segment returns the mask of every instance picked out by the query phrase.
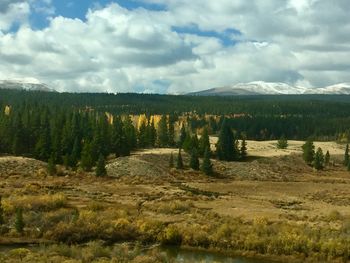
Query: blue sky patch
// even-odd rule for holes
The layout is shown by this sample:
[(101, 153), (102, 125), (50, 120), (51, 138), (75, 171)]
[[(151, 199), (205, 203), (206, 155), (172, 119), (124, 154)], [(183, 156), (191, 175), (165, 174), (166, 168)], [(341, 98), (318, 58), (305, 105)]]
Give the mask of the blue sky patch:
[(200, 36), (205, 37), (211, 37), (220, 39), (223, 45), (228, 46), (232, 46), (236, 44), (237, 42), (238, 41), (234, 40), (234, 36), (238, 36), (242, 34), (241, 32), (235, 29), (227, 29), (223, 32), (211, 31), (204, 31), (199, 29), (197, 25), (192, 25), (188, 27), (172, 27), (172, 30), (180, 34), (191, 34)]

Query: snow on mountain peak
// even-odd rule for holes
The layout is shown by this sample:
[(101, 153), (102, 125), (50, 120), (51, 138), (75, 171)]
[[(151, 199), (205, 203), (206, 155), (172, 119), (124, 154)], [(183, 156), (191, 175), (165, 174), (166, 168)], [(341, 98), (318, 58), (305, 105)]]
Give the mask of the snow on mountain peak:
[(342, 83), (329, 86), (322, 88), (308, 88), (300, 86), (294, 86), (284, 83), (279, 82), (275, 82), (253, 81), (255, 82), (244, 83), (240, 83), (230, 86), (221, 87), (192, 93), (190, 95), (217, 96), (244, 95), (289, 95), (296, 94), (294, 95), (311, 94), (339, 94), (350, 95), (350, 83)]

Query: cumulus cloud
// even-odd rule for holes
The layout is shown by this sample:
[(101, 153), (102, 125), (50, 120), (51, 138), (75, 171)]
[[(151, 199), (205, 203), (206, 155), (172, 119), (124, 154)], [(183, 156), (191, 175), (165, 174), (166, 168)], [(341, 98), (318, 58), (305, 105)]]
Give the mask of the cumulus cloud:
[[(347, 0), (330, 1), (324, 0), (268, 0), (264, 1), (228, 0), (213, 1), (191, 0), (142, 0), (145, 2), (163, 5), (166, 9), (158, 11), (141, 8), (128, 10), (115, 3), (107, 6), (96, 6), (88, 11), (84, 20), (54, 16), (54, 8), (49, 0), (35, 1), (11, 1), (3, 0), (0, 5), (0, 78), (9, 78), (32, 77), (47, 83), (60, 91), (157, 92), (180, 93), (243, 82), (259, 80), (276, 81), (313, 86), (322, 86), (339, 82), (350, 82), (350, 63), (347, 59), (350, 54), (350, 20), (346, 12), (350, 6)], [(26, 22), (26, 17), (36, 8), (51, 17), (49, 26), (41, 30), (34, 30)], [(15, 32), (7, 32), (14, 23), (21, 23), (20, 29)], [(21, 7), (22, 15), (17, 10)]]

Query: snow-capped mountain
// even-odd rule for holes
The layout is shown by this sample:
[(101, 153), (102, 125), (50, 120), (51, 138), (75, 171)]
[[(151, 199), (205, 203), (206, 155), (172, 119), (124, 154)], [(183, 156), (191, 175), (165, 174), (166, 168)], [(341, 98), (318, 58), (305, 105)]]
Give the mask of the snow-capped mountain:
[(256, 82), (244, 83), (240, 83), (232, 86), (228, 86), (201, 91), (188, 94), (188, 95), (205, 96), (223, 96), (246, 95), (289, 95), (294, 94), (298, 95), (305, 94), (337, 94), (350, 95), (350, 83), (343, 83), (330, 86), (322, 88), (309, 88), (298, 86), (294, 86), (283, 83), (266, 82), (260, 81), (254, 81)]
[(339, 84), (333, 85), (325, 87), (325, 88), (309, 89), (304, 93), (307, 94), (333, 94), (346, 95), (350, 95), (350, 83), (341, 83)]
[(56, 91), (52, 89), (47, 86), (47, 85), (34, 80), (0, 80), (0, 89), (14, 89), (21, 90), (36, 91), (53, 92)]

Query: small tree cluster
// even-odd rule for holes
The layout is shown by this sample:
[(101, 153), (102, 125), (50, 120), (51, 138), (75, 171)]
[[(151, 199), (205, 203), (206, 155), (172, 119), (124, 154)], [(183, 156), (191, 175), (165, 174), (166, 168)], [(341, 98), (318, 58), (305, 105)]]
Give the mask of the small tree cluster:
[(224, 119), (222, 123), (219, 135), (217, 144), (216, 145), (216, 153), (219, 160), (228, 161), (238, 161), (243, 160), (246, 158), (247, 154), (247, 146), (244, 136), (241, 145), (241, 147), (239, 147), (239, 142), (237, 138), (235, 136), (233, 132), (226, 119)]
[[(213, 166), (210, 159), (211, 154), (210, 153), (209, 149), (208, 147), (205, 151), (202, 163), (201, 165), (199, 159), (197, 152), (194, 149), (190, 157), (190, 161), (189, 165), (191, 169), (198, 171), (200, 170), (207, 175), (213, 175)], [(182, 158), (181, 149), (179, 149), (176, 166), (177, 169), (184, 169), (183, 159)], [(173, 163), (173, 156), (171, 153), (169, 160), (169, 168), (173, 168), (174, 164)]]
[(329, 166), (330, 160), (330, 154), (328, 150), (324, 156), (324, 154), (321, 148), (319, 147), (315, 153), (315, 147), (313, 143), (313, 141), (309, 140), (302, 146), (303, 154), (303, 158), (305, 162), (309, 165), (313, 167), (317, 170), (321, 170), (325, 168), (323, 167)]
[(283, 134), (277, 142), (277, 148), (280, 149), (287, 149), (288, 147), (288, 142), (284, 135)]

